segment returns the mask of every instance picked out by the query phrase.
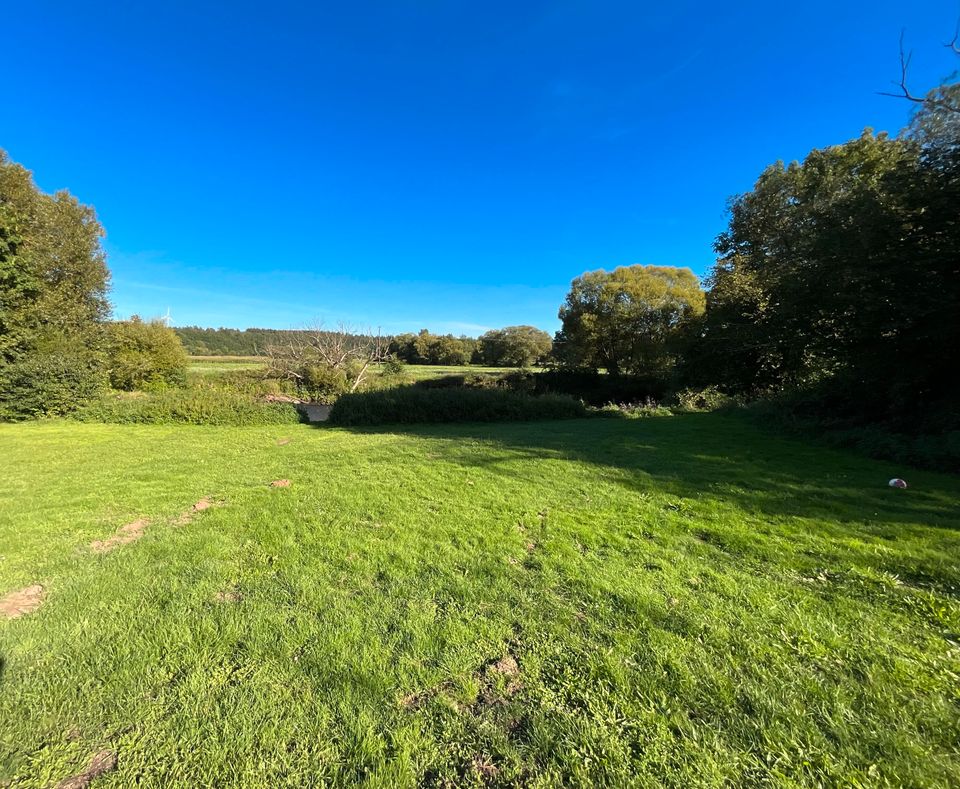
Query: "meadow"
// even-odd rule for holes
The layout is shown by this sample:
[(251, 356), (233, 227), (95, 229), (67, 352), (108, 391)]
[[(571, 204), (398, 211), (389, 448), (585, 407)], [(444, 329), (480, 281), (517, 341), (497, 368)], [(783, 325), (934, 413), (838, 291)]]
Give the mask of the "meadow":
[[(718, 786), (946, 786), (960, 781), (960, 478), (907, 469), (763, 432), (739, 416), (691, 414), (666, 417), (343, 429), (295, 424), (241, 427), (83, 424), (56, 420), (0, 425), (0, 594), (42, 584), (42, 605), (0, 626), (0, 782), (43, 788), (82, 774), (95, 754), (110, 752), (117, 761), (93, 786)], [(907, 477), (907, 491), (887, 487), (892, 476)]]
[[(262, 370), (267, 366), (264, 357), (250, 356), (191, 356), (188, 363), (188, 376), (195, 380), (212, 378), (227, 373), (241, 371)], [(404, 373), (410, 380), (417, 381), (454, 375), (487, 374), (496, 374), (510, 372), (513, 368), (472, 365), (455, 366), (433, 365), (404, 365)]]

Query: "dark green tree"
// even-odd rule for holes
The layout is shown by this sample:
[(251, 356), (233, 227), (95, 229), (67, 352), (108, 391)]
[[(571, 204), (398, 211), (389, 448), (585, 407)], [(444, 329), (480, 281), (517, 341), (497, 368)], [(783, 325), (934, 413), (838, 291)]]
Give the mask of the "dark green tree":
[[(957, 361), (960, 300), (960, 162), (956, 143), (940, 124), (935, 136), (910, 133), (894, 138), (868, 131), (846, 144), (812, 151), (802, 163), (772, 165), (763, 172), (752, 191), (733, 200), (729, 229), (717, 239), (718, 261), (710, 276), (707, 312), (687, 364), (692, 374), (733, 391), (755, 394), (791, 391), (818, 391), (824, 411), (855, 413), (865, 421), (895, 417), (948, 398)], [(927, 125), (931, 117), (921, 112), (916, 123)]]
[(549, 334), (532, 326), (523, 325), (506, 327), (502, 329), (488, 331), (480, 337), (479, 341), (483, 363), (492, 366), (517, 367), (528, 367), (546, 360), (552, 349), (552, 341)]
[(64, 412), (96, 394), (105, 385), (104, 362), (105, 339), (104, 323), (110, 310), (106, 297), (109, 275), (100, 241), (104, 233), (92, 208), (81, 204), (65, 190), (51, 195), (39, 191), (27, 169), (10, 161), (4, 151), (0, 151), (0, 415), (9, 418)]

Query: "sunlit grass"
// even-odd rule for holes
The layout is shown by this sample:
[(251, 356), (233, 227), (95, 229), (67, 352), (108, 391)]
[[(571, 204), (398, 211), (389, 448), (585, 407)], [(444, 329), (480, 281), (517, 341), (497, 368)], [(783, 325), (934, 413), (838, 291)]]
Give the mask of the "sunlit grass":
[[(0, 625), (0, 778), (27, 787), (49, 786), (82, 770), (95, 751), (115, 749), (119, 766), (95, 786), (520, 785), (951, 785), (959, 782), (960, 479), (909, 470), (762, 434), (738, 419), (707, 414), (658, 418), (348, 430), (300, 425), (241, 428), (94, 425), (56, 422), (0, 426), (0, 593), (41, 582), (48, 595), (39, 611)], [(98, 556), (87, 546), (141, 516), (151, 521), (142, 539)], [(177, 518), (205, 495), (220, 503), (178, 526)], [(887, 488), (891, 476), (907, 477), (908, 491)]]

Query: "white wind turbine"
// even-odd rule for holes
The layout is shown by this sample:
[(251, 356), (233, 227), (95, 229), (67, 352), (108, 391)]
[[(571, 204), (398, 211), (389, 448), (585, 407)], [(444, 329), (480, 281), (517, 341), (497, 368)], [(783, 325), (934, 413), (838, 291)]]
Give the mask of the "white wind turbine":
[(167, 310), (165, 315), (161, 316), (160, 320), (163, 321), (166, 326), (170, 326), (171, 318), (170, 309), (168, 305)]

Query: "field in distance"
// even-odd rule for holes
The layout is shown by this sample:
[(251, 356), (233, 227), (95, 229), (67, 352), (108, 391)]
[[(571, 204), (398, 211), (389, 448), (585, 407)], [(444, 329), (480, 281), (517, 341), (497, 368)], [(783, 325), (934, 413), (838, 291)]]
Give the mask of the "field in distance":
[[(214, 376), (232, 371), (265, 369), (266, 363), (264, 357), (252, 356), (190, 356), (188, 364), (188, 373), (198, 376)], [(517, 368), (491, 367), (475, 365), (455, 366), (429, 365), (405, 365), (404, 373), (413, 380), (422, 380), (452, 375), (495, 374), (513, 371)]]

